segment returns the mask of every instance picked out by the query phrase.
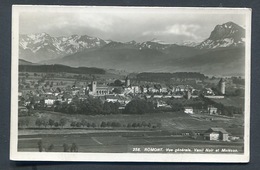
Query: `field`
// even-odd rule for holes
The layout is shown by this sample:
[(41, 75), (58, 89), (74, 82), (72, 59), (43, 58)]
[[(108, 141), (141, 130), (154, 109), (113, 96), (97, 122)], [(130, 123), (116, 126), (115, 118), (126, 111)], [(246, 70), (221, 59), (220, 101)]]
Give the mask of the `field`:
[(72, 114), (65, 114), (56, 112), (46, 111), (38, 111), (34, 115), (25, 117), (21, 117), (18, 119), (29, 119), (29, 123), (28, 127), (37, 128), (35, 122), (37, 118), (45, 118), (46, 120), (51, 119), (58, 121), (63, 118), (67, 120), (67, 122), (64, 128), (70, 128), (70, 123), (74, 121), (80, 121), (84, 120), (91, 123), (95, 123), (96, 125), (100, 125), (102, 121), (113, 122), (119, 122), (123, 125), (127, 125), (129, 123), (142, 123), (143, 121), (151, 123), (160, 123), (162, 130), (170, 131), (179, 130), (206, 130), (211, 127), (216, 127), (229, 128), (235, 126), (242, 127), (243, 123), (243, 115), (237, 115), (233, 118), (217, 116), (203, 115), (196, 114), (192, 115), (186, 114), (182, 112), (166, 112), (154, 113), (139, 115), (127, 115), (123, 114), (111, 115), (97, 115), (93, 116), (89, 115)]
[[(188, 148), (192, 149), (197, 148), (206, 148), (221, 149), (225, 148), (238, 150), (238, 152), (243, 152), (243, 139), (233, 142), (207, 141), (203, 139), (203, 136), (199, 136), (195, 139), (191, 138), (191, 136), (181, 134), (192, 131), (197, 132), (203, 132), (212, 127), (223, 127), (230, 133), (233, 135), (243, 137), (243, 116), (237, 116), (233, 118), (216, 117), (200, 115), (189, 115), (182, 112), (169, 112), (155, 113), (140, 115), (100, 115), (96, 116), (82, 115), (71, 115), (53, 112), (43, 111), (45, 112), (38, 112), (31, 116), (30, 118), (28, 127), (19, 129), (18, 144), (18, 151), (38, 151), (38, 141), (42, 141), (44, 148), (48, 148), (51, 144), (55, 145), (52, 151), (62, 152), (64, 143), (70, 146), (75, 142), (79, 148), (79, 152), (133, 152), (133, 148), (141, 148), (141, 153), (145, 148), (154, 147), (161, 147), (165, 149), (159, 152), (166, 152), (165, 148), (169, 148), (175, 149), (182, 148)], [(123, 125), (133, 122), (140, 122), (144, 121), (154, 123), (161, 123), (161, 128), (127, 128), (123, 126), (119, 128), (101, 128), (98, 126), (95, 128), (72, 128), (69, 126), (70, 122), (75, 121), (83, 120), (83, 119), (89, 122), (93, 122), (99, 125), (103, 121), (115, 121), (119, 122)], [(67, 124), (62, 128), (55, 128), (47, 127), (37, 128), (34, 122), (39, 117), (51, 118), (56, 121), (62, 118), (67, 119)], [(28, 117), (21, 117), (18, 119), (28, 119)]]
[(145, 148), (163, 148), (162, 152), (166, 152), (165, 149), (168, 148), (174, 149), (181, 148), (188, 148), (193, 150), (195, 148), (201, 148), (224, 149), (222, 148), (231, 149), (237, 149), (239, 153), (243, 152), (243, 142), (233, 142), (207, 141), (199, 139), (198, 140), (192, 139), (188, 137), (178, 136), (159, 136), (160, 133), (144, 132), (104, 132), (100, 133), (80, 134), (58, 135), (45, 135), (21, 136), (20, 135), (19, 139), (18, 151), (38, 151), (38, 146), (37, 144), (39, 140), (42, 140), (44, 148), (48, 148), (51, 144), (55, 145), (52, 151), (57, 152), (63, 152), (63, 144), (65, 143), (69, 145), (76, 143), (78, 147), (78, 152), (106, 152), (110, 153), (112, 152), (116, 153), (123, 152), (134, 152), (132, 148), (140, 148), (143, 153)]
[(225, 106), (231, 106), (244, 108), (244, 97), (226, 97), (222, 99), (210, 99), (218, 103), (221, 103)]

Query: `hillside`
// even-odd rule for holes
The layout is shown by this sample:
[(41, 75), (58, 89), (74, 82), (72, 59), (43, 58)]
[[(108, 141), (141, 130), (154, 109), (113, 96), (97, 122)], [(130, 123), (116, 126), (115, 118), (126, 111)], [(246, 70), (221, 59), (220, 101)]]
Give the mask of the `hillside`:
[(217, 74), (225, 76), (244, 76), (245, 70), (245, 49), (242, 47), (235, 47), (233, 48), (224, 48), (213, 50), (203, 54), (193, 56), (187, 60), (180, 60), (177, 64), (181, 66), (182, 65), (183, 65), (191, 70), (207, 74), (208, 75), (215, 75)]
[(56, 65), (19, 65), (19, 72), (36, 72), (53, 73), (59, 73), (63, 72), (68, 73), (85, 74), (105, 74), (106, 72), (105, 70), (97, 68), (93, 68), (81, 67), (76, 68), (62, 65), (58, 65), (54, 64)]
[(36, 65), (36, 64), (22, 59), (19, 59), (19, 65)]

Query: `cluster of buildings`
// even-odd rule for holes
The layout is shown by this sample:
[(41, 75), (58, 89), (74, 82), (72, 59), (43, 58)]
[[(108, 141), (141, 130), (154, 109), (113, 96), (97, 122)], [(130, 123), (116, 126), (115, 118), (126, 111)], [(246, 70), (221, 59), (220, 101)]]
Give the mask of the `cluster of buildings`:
[[(26, 89), (20, 89), (19, 94), (19, 106), (26, 106), (33, 102), (35, 104), (39, 103), (44, 105), (50, 107), (56, 103), (54, 102), (64, 102), (71, 103), (73, 99), (86, 100), (89, 96), (96, 97), (100, 98), (103, 102), (119, 102), (123, 107), (128, 103), (135, 97), (153, 98), (157, 103), (157, 107), (171, 107), (161, 100), (163, 99), (172, 98), (186, 98), (187, 100), (198, 97), (199, 93), (209, 98), (220, 98), (224, 97), (225, 91), (225, 82), (222, 78), (219, 82), (217, 86), (220, 95), (216, 95), (214, 91), (210, 88), (198, 89), (193, 88), (191, 85), (175, 85), (168, 86), (160, 84), (156, 84), (138, 85), (138, 83), (132, 84), (128, 76), (122, 82), (122, 84), (118, 85), (98, 84), (98, 81), (92, 81), (88, 84), (86, 83), (80, 87), (78, 87), (75, 85), (69, 88), (52, 87), (48, 88)], [(213, 115), (217, 113), (217, 108), (210, 106), (208, 108), (208, 113)], [(192, 107), (185, 107), (184, 112), (189, 114), (193, 114), (194, 112)]]

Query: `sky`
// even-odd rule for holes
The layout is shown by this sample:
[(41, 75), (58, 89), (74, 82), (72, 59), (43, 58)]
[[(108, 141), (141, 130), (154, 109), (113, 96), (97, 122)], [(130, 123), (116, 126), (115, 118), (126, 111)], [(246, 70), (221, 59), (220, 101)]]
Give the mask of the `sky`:
[(219, 11), (221, 10), (194, 10), (182, 10), (170, 8), (110, 8), (58, 8), (41, 8), (37, 10), (31, 10), (29, 9), (19, 12), (19, 34), (31, 34), (45, 32), (55, 37), (62, 36), (67, 36), (75, 34), (80, 35), (87, 35), (100, 38), (106, 40), (111, 40), (123, 42), (128, 42), (134, 40), (138, 42), (142, 42), (155, 39), (164, 43), (180, 43), (189, 41), (196, 42), (200, 42), (208, 38), (211, 32), (216, 25), (225, 23), (231, 21), (243, 27), (245, 26), (245, 15), (238, 12), (231, 12), (227, 10)]

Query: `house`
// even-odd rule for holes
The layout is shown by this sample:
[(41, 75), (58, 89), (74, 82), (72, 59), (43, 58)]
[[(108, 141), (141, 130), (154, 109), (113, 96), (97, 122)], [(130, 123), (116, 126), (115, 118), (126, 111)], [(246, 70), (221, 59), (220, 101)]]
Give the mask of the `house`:
[(119, 95), (109, 95), (105, 96), (105, 101), (110, 102), (116, 103), (117, 102), (123, 105), (125, 105), (130, 102), (130, 100), (126, 98)]
[(65, 93), (67, 94), (65, 94), (61, 97), (62, 101), (62, 102), (66, 102), (67, 101), (69, 103), (71, 103), (73, 96), (69, 94)]
[(49, 89), (44, 89), (44, 93), (42, 94), (48, 95), (52, 95), (54, 93)]
[(207, 88), (203, 89), (203, 94), (206, 95), (214, 95), (214, 93), (212, 89), (210, 88)]
[(52, 95), (49, 95), (45, 97), (44, 102), (47, 106), (52, 106), (56, 100), (57, 98), (56, 97)]
[(208, 105), (208, 113), (211, 115), (216, 115), (218, 112), (217, 113), (218, 109), (217, 108), (212, 106), (211, 104), (209, 107)]
[(162, 101), (157, 101), (156, 105), (158, 109), (160, 107), (167, 108), (171, 108), (171, 106), (166, 103)]
[(163, 95), (155, 95), (152, 97), (157, 98), (163, 98)]
[(225, 129), (221, 128), (209, 128), (204, 134), (204, 139), (208, 140), (219, 141), (228, 141), (229, 139), (229, 134)]
[(184, 113), (191, 114), (193, 114), (193, 108), (191, 107), (184, 107)]
[(179, 92), (192, 91), (193, 89), (194, 88), (189, 85), (179, 85), (175, 87), (175, 92)]
[(168, 91), (168, 90), (167, 86), (163, 85), (161, 85), (161, 87), (160, 92), (163, 93), (167, 93)]
[(149, 92), (155, 93), (160, 91), (156, 88), (154, 87), (153, 87), (149, 87), (148, 89), (148, 93)]
[(22, 96), (22, 92), (19, 91), (18, 94), (19, 98), (20, 97)]
[(141, 93), (147, 93), (148, 92), (148, 88), (144, 86), (141, 86), (140, 89), (141, 89)]
[(119, 102), (120, 98), (117, 96), (111, 95), (107, 95), (106, 97), (105, 95), (105, 100), (106, 102), (110, 102), (114, 103)]
[(135, 93), (140, 93), (139, 86), (135, 85), (132, 85), (131, 88), (134, 94)]
[(23, 106), (19, 106), (18, 109), (18, 114), (19, 116), (23, 116), (28, 114), (28, 109), (27, 108)]
[(179, 85), (175, 87), (175, 92), (177, 92), (181, 91), (181, 92), (185, 91), (185, 86), (183, 85)]

